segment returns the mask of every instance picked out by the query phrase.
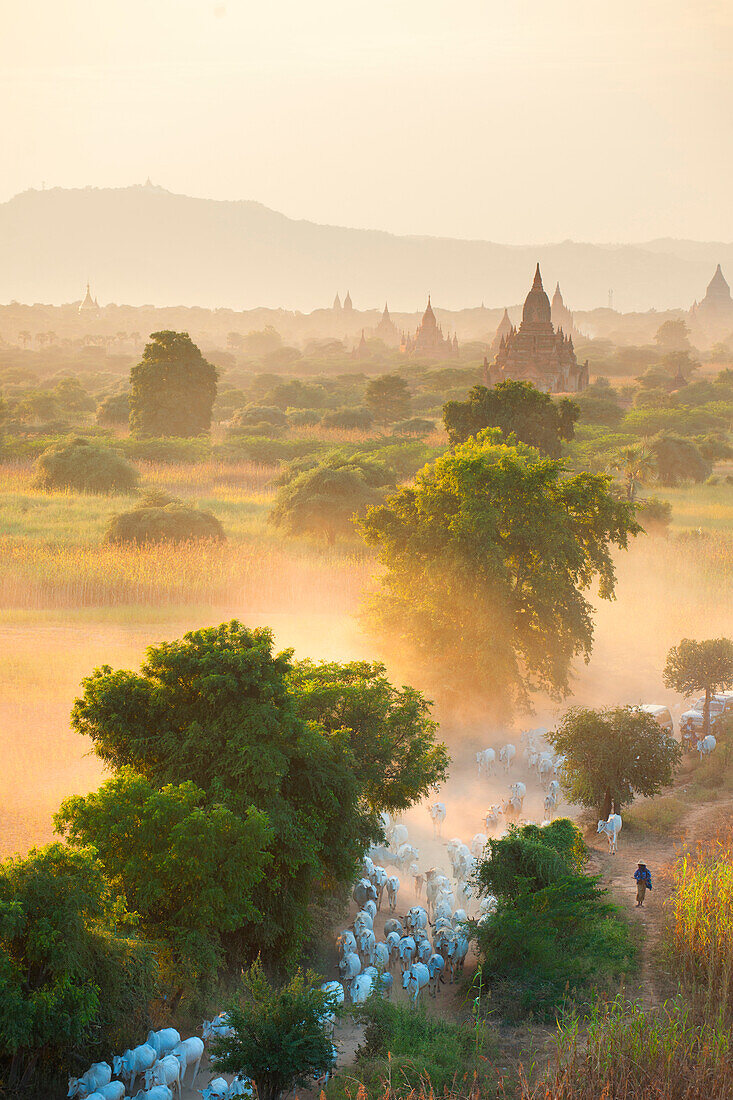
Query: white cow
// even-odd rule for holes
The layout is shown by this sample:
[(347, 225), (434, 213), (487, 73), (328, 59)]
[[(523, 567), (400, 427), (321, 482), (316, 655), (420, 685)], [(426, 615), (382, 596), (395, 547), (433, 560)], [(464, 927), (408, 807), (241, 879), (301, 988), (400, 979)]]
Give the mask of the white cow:
[(407, 991), (412, 1005), (417, 1006), (420, 991), (428, 985), (430, 980), (430, 973), (428, 967), (422, 963), (414, 963), (410, 968), (403, 973), (403, 988)]
[(397, 932), (400, 936), (404, 934), (404, 931), (402, 923), (398, 918), (390, 918), (384, 922), (384, 931), (385, 937), (392, 932)]
[(597, 831), (598, 834), (605, 833), (608, 839), (610, 854), (616, 854), (617, 850), (617, 838), (622, 826), (622, 820), (620, 814), (611, 814), (606, 822), (599, 819)]
[(442, 825), (446, 818), (446, 805), (440, 801), (429, 805), (428, 810), (433, 824), (434, 838), (441, 836), (442, 832)]
[(383, 895), (387, 880), (387, 873), (383, 866), (375, 866), (371, 879), (372, 883), (377, 891), (377, 908), (381, 910)]
[(442, 976), (445, 964), (442, 955), (435, 953), (430, 956), (427, 965), (429, 973), (429, 980), (428, 991), (434, 998), (437, 994), (438, 986), (442, 980)]
[(400, 933), (396, 931), (390, 931), (386, 937), (386, 941), (389, 951), (389, 967), (392, 968), (399, 958), (399, 945), (402, 937)]
[(368, 999), (372, 992), (374, 985), (374, 976), (371, 974), (363, 973), (356, 976), (350, 984), (349, 989), (352, 1004), (364, 1004)]
[(494, 748), (487, 748), (475, 754), (478, 767), (478, 773), (480, 777), (483, 774), (492, 775), (494, 771), (496, 759), (496, 754)]
[(148, 1090), (140, 1090), (135, 1095), (133, 1100), (172, 1100), (173, 1094), (171, 1088), (163, 1084), (154, 1086)]
[(84, 1100), (124, 1100), (126, 1092), (125, 1084), (121, 1081), (113, 1081), (106, 1084), (98, 1086), (92, 1093), (84, 1094)]
[(703, 756), (710, 755), (715, 750), (717, 743), (716, 738), (711, 734), (707, 734), (702, 740), (698, 741), (696, 746), (701, 760)]
[(509, 785), (510, 793), (523, 801), (526, 796), (526, 786), (522, 781), (517, 781)]
[(219, 1077), (211, 1080), (208, 1086), (204, 1089), (200, 1090), (203, 1100), (226, 1100), (229, 1089), (229, 1085), (225, 1078)]
[(179, 1032), (173, 1028), (168, 1028), (155, 1031), (151, 1030), (148, 1035), (146, 1042), (155, 1049), (159, 1059), (170, 1053), (181, 1040)]
[(361, 972), (362, 964), (359, 955), (353, 952), (348, 952), (338, 964), (339, 972), (344, 983), (353, 979)]
[(80, 1078), (69, 1077), (67, 1097), (85, 1096), (110, 1082), (112, 1077), (112, 1067), (106, 1062), (98, 1062), (93, 1064)]
[(366, 901), (370, 899), (376, 902), (377, 893), (376, 889), (372, 883), (368, 878), (363, 878), (355, 884), (352, 895), (355, 902), (362, 908)]
[(359, 933), (357, 939), (358, 947), (360, 956), (366, 959), (369, 965), (374, 964), (374, 959), (376, 944), (376, 938), (373, 930), (365, 929)]
[(113, 1061), (114, 1075), (129, 1083), (129, 1091), (131, 1095), (136, 1077), (153, 1066), (157, 1060), (157, 1055), (155, 1050), (151, 1045), (146, 1043), (133, 1049), (129, 1049), (121, 1056), (114, 1056)]
[(413, 961), (416, 951), (416, 945), (414, 937), (410, 936), (405, 936), (400, 939), (398, 946), (398, 956), (403, 970), (408, 969)]
[(502, 812), (501, 807), (494, 804), (492, 804), (487, 811), (484, 819), (486, 828), (491, 830), (497, 826), (499, 817)]
[(357, 948), (356, 938), (351, 930), (345, 930), (341, 932), (336, 941), (339, 954), (339, 958), (343, 958), (344, 955), (350, 952), (356, 952)]
[(510, 743), (506, 743), (499, 751), (499, 761), (503, 764), (505, 772), (509, 772), (516, 754), (516, 749), (514, 745)]
[(397, 895), (400, 888), (400, 879), (396, 876), (389, 876), (386, 881), (386, 886), (388, 899), (389, 911), (394, 912), (396, 908)]
[(388, 944), (384, 941), (380, 941), (375, 944), (374, 956), (373, 960), (375, 965), (383, 970), (387, 969), (389, 964), (390, 952)]
[(549, 778), (554, 769), (554, 758), (552, 753), (548, 752), (543, 752), (539, 757), (537, 763), (537, 769), (539, 780), (543, 785), (549, 781)]
[[(191, 1088), (194, 1085), (204, 1052), (204, 1041), (196, 1036), (181, 1041), (174, 1049), (172, 1053), (179, 1061), (181, 1065), (180, 1079), (182, 1085), (188, 1068), (193, 1065), (193, 1073), (191, 1081)], [(225, 1022), (222, 1026), (223, 1030), (214, 1034), (229, 1035), (233, 1034), (233, 1029)]]
[(556, 804), (559, 805), (562, 793), (560, 783), (557, 779), (553, 779), (548, 786), (548, 793), (554, 796), (556, 800)]
[(180, 1093), (181, 1062), (174, 1054), (167, 1054), (146, 1071), (144, 1076), (145, 1087), (148, 1091), (155, 1085), (166, 1085), (172, 1089), (177, 1088)]
[(407, 842), (409, 834), (406, 826), (402, 824), (397, 824), (393, 826), (391, 838), (391, 847), (398, 848)]
[(412, 906), (408, 912), (405, 919), (405, 925), (411, 932), (419, 929), (423, 929), (427, 928), (428, 922), (428, 916), (426, 910), (420, 906)]
[(227, 1013), (220, 1013), (217, 1017), (210, 1021), (204, 1020), (202, 1027), (202, 1034), (204, 1041), (214, 1037), (229, 1037), (233, 1035), (233, 1030), (230, 1025), (229, 1018)]
[(364, 910), (360, 910), (355, 917), (353, 924), (354, 933), (357, 938), (363, 930), (373, 930), (373, 919), (370, 913)]
[(482, 833), (476, 833), (472, 839), (471, 844), (471, 852), (475, 858), (479, 858), (483, 853), (488, 841), (486, 834)]

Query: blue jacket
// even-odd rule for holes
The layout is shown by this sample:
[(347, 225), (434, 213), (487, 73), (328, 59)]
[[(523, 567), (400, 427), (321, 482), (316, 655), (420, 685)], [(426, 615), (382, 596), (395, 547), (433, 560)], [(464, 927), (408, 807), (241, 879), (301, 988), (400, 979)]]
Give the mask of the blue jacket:
[(634, 873), (634, 878), (637, 882), (644, 881), (648, 889), (651, 890), (652, 886), (651, 874), (648, 868), (638, 868)]

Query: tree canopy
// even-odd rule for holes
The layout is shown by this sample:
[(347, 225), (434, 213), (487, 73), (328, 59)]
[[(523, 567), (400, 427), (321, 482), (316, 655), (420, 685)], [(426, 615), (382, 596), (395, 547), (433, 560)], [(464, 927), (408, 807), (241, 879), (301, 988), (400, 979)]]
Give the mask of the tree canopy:
[[(76, 844), (97, 844), (107, 872), (134, 898), (147, 928), (173, 952), (192, 954), (206, 938), (208, 955), (200, 949), (201, 965), (225, 954), (230, 961), (250, 961), (259, 953), (281, 963), (296, 956), (309, 929), (309, 904), (339, 891), (351, 881), (363, 851), (382, 833), (378, 812), (399, 797), (405, 806), (423, 796), (425, 775), (439, 774), (440, 751), (434, 748), (434, 728), (418, 693), (396, 692), (375, 673), (373, 695), (363, 690), (360, 707), (348, 701), (350, 674), (334, 665), (318, 679), (317, 667), (293, 666), (291, 651), (274, 654), (272, 632), (232, 622), (196, 631), (149, 649), (140, 673), (101, 667), (83, 682), (83, 694), (73, 706), (72, 725), (92, 740), (95, 752), (117, 775), (97, 793), (65, 803), (57, 822)], [(405, 758), (405, 775), (383, 778), (383, 803), (375, 773), (378, 754), (391, 739)], [(328, 705), (313, 694), (332, 685), (331, 703), (343, 691), (342, 714), (352, 723), (349, 730), (327, 720)], [(177, 857), (189, 860), (199, 844), (215, 849), (201, 854), (173, 889)], [(184, 913), (183, 893), (202, 898), (199, 914)], [(233, 865), (225, 871), (220, 861), (228, 854)], [(124, 835), (127, 851), (114, 843)], [(367, 742), (373, 732), (378, 745)]]
[(515, 436), (516, 440), (537, 448), (541, 454), (554, 458), (560, 458), (562, 440), (571, 440), (574, 435), (574, 425), (580, 414), (580, 407), (568, 397), (555, 401), (550, 395), (539, 390), (529, 381), (506, 380), (491, 388), (480, 385), (473, 387), (465, 401), (449, 401), (443, 407), (443, 418), (451, 445), (462, 444), (485, 428), (494, 427), (499, 429), (504, 437)]
[(373, 415), (375, 422), (383, 424), (387, 424), (405, 420), (409, 416), (411, 403), (410, 391), (406, 381), (395, 374), (386, 374), (370, 380), (367, 384), (365, 392), (365, 403)]
[(429, 670), (441, 691), (492, 701), (498, 714), (505, 714), (513, 703), (526, 703), (533, 690), (545, 690), (561, 697), (567, 690), (572, 658), (590, 653), (593, 634), (591, 606), (583, 593), (595, 579), (602, 599), (613, 597), (615, 578), (610, 546), (626, 547), (629, 535), (639, 531), (630, 504), (613, 499), (608, 476), (583, 473), (567, 477), (562, 462), (542, 457), (531, 447), (500, 442), (500, 431), (489, 428), (422, 469), (411, 486), (403, 488), (368, 513), (361, 527), (368, 542), (376, 546), (387, 573), (371, 606), (371, 626), (400, 646), (401, 654), (413, 655), (420, 670)]
[(699, 641), (684, 639), (669, 651), (663, 673), (663, 680), (666, 686), (678, 691), (686, 697), (700, 690), (705, 692), (703, 737), (710, 731), (710, 698), (715, 692), (733, 687), (733, 640), (724, 637)]
[(284, 987), (277, 988), (267, 978), (260, 963), (256, 961), (244, 974), (238, 995), (226, 1008), (233, 1035), (214, 1039), (212, 1043), (212, 1065), (217, 1070), (247, 1077), (255, 1083), (259, 1100), (276, 1100), (296, 1087), (311, 1087), (313, 1077), (322, 1075), (333, 1066), (333, 1045), (322, 1023), (324, 1015), (340, 1011), (332, 994), (323, 992), (315, 975), (298, 971)]
[(682, 752), (677, 741), (660, 726), (652, 716), (635, 707), (617, 707), (597, 710), (577, 707), (569, 710), (556, 730), (548, 736), (557, 753), (565, 756), (562, 784), (570, 802), (597, 809), (600, 818), (607, 819), (613, 805), (618, 813), (638, 794), (647, 797), (657, 794), (671, 783)]
[(141, 360), (131, 371), (130, 414), (130, 429), (135, 435), (159, 437), (167, 436), (188, 437), (208, 432), (211, 426), (212, 411), (217, 389), (217, 369), (204, 359), (199, 349), (186, 332), (162, 331), (152, 333)]
[(703, 455), (694, 441), (671, 432), (662, 431), (649, 441), (649, 450), (652, 456), (657, 480), (664, 486), (674, 486), (686, 481), (701, 482), (711, 474), (712, 465)]
[(382, 499), (384, 494), (368, 480), (366, 473), (356, 462), (326, 460), (303, 471), (280, 488), (273, 508), (269, 516), (269, 521), (287, 533), (295, 535), (315, 534), (324, 538), (330, 546), (339, 538), (354, 533), (354, 519), (365, 514), (368, 508)]
[(76, 852), (58, 843), (0, 863), (0, 1076), (10, 1095), (19, 1095), (33, 1080), (37, 1087), (32, 1095), (55, 1095), (55, 1089), (40, 1087), (67, 1072), (72, 1052), (88, 1060), (115, 1045), (121, 1046), (144, 1031), (153, 984), (154, 969), (150, 950), (129, 932), (131, 924), (122, 899), (112, 890), (94, 853), (84, 848)]

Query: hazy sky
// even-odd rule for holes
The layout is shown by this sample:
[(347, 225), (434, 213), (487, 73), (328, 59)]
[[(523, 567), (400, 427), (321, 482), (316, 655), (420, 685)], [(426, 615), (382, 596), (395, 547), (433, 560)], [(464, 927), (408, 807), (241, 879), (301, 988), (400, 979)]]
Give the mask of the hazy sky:
[(0, 200), (31, 186), (119, 186), (151, 179), (167, 189), (205, 197), (256, 199), (293, 217), (399, 232), (467, 236), (517, 243), (557, 240), (641, 240), (662, 236), (733, 240), (733, 141), (733, 5), (723, 0), (452, 0), (370, 0), (257, 0), (4, 0), (0, 45), (2, 93), (0, 140), (4, 163)]

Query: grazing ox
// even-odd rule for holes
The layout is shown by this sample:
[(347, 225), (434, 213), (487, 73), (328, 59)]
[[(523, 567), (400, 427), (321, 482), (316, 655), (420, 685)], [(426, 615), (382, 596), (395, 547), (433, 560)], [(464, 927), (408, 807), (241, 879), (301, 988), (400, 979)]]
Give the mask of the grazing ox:
[(387, 880), (387, 873), (383, 866), (375, 866), (371, 879), (373, 885), (377, 893), (377, 908), (381, 911), (383, 896)]
[(428, 916), (426, 910), (419, 906), (412, 906), (408, 912), (405, 919), (405, 925), (410, 932), (414, 932), (418, 929), (426, 929), (428, 924)]
[(516, 754), (516, 749), (514, 745), (510, 743), (506, 743), (499, 751), (499, 759), (504, 767), (505, 772), (509, 772)]
[(418, 941), (416, 945), (416, 961), (424, 963), (427, 963), (433, 952), (432, 946), (430, 942), (426, 937)]
[(492, 804), (486, 813), (485, 818), (485, 825), (487, 829), (492, 829), (497, 826), (499, 817), (502, 812), (501, 807), (494, 804)]
[(154, 1085), (150, 1090), (140, 1090), (132, 1100), (172, 1100), (173, 1096), (173, 1092), (169, 1086), (162, 1084)]
[(353, 1005), (363, 1004), (367, 1001), (372, 992), (374, 985), (374, 978), (372, 974), (363, 973), (356, 976), (350, 984), (349, 989), (351, 1000)]
[(401, 932), (391, 931), (386, 935), (386, 941), (389, 951), (389, 964), (390, 970), (395, 964), (399, 957), (399, 946), (402, 936)]
[(339, 954), (339, 958), (343, 958), (344, 955), (350, 952), (356, 952), (357, 948), (356, 938), (350, 930), (343, 930), (336, 941)]
[(390, 953), (388, 944), (383, 941), (378, 941), (375, 946), (373, 962), (379, 968), (383, 970), (388, 968), (389, 964)]
[(384, 922), (384, 931), (385, 937), (392, 932), (397, 932), (400, 936), (404, 934), (404, 931), (402, 923), (398, 918), (390, 918)]
[(98, 1086), (94, 1092), (85, 1095), (84, 1100), (124, 1100), (126, 1092), (126, 1088), (123, 1082), (114, 1080), (104, 1085)]
[(558, 804), (557, 796), (548, 792), (544, 799), (544, 810), (546, 819), (551, 820)]
[(428, 991), (434, 997), (436, 997), (439, 983), (442, 981), (442, 976), (445, 964), (442, 956), (437, 953), (433, 953), (430, 957), (426, 964), (429, 972), (429, 980)]
[(561, 799), (561, 784), (557, 779), (553, 779), (548, 786), (548, 793), (554, 796), (558, 805)]
[(554, 759), (552, 754), (548, 752), (544, 752), (540, 754), (537, 763), (537, 771), (540, 782), (544, 785), (549, 781), (550, 776), (553, 772), (554, 766)]
[(610, 854), (616, 854), (617, 850), (617, 838), (622, 826), (622, 820), (620, 815), (616, 814), (611, 814), (606, 822), (599, 819), (597, 831), (598, 834), (605, 833), (608, 839)]
[(359, 955), (353, 952), (348, 952), (339, 963), (338, 967), (341, 978), (344, 983), (354, 979), (361, 971), (362, 965)]
[[(180, 1061), (180, 1081), (182, 1086), (189, 1066), (193, 1066), (193, 1072), (190, 1087), (193, 1088), (204, 1052), (204, 1041), (200, 1038), (193, 1036), (181, 1041), (171, 1053)], [(226, 1021), (221, 1026), (227, 1030), (213, 1034), (233, 1034), (233, 1029), (228, 1025), (228, 1017), (224, 1014)]]
[(462, 973), (469, 946), (469, 940), (463, 931), (459, 931), (456, 936), (454, 956), (454, 961), (456, 969)]
[(716, 738), (711, 734), (707, 734), (702, 740), (698, 741), (696, 746), (701, 760), (703, 756), (711, 754), (717, 746)]
[(417, 1006), (420, 991), (428, 985), (430, 980), (430, 973), (426, 965), (421, 963), (414, 963), (408, 970), (404, 971), (402, 983), (404, 988), (408, 993), (412, 1005)]
[(69, 1077), (67, 1097), (83, 1097), (97, 1090), (111, 1081), (112, 1075), (112, 1067), (106, 1062), (94, 1063), (80, 1078)]
[(482, 855), (487, 843), (487, 836), (482, 833), (476, 833), (472, 839), (471, 844), (471, 852), (474, 857), (478, 859)]
[(396, 876), (389, 876), (386, 881), (386, 887), (388, 900), (389, 912), (395, 912), (397, 896), (400, 886), (400, 879)]
[(175, 1055), (167, 1054), (152, 1067), (146, 1071), (144, 1077), (146, 1090), (151, 1090), (154, 1085), (165, 1085), (172, 1089), (176, 1088), (180, 1092), (181, 1063)]
[(475, 754), (478, 767), (478, 773), (480, 777), (483, 774), (492, 775), (494, 771), (496, 759), (496, 754), (494, 748), (487, 748)]
[(368, 878), (364, 878), (355, 884), (352, 896), (355, 902), (362, 908), (366, 901), (372, 899), (376, 904), (377, 893), (376, 889)]
[(136, 1077), (152, 1067), (157, 1060), (156, 1050), (146, 1042), (133, 1049), (129, 1049), (121, 1056), (114, 1056), (113, 1061), (114, 1074), (129, 1083), (129, 1092), (132, 1093)]
[(180, 1035), (178, 1031), (173, 1028), (168, 1028), (157, 1031), (150, 1030), (146, 1042), (154, 1048), (159, 1059), (170, 1053), (180, 1041)]
[(436, 802), (428, 807), (429, 812), (433, 825), (434, 839), (442, 835), (442, 826), (446, 818), (446, 808), (444, 803), (440, 802)]
[(367, 930), (373, 930), (373, 919), (370, 913), (364, 910), (360, 910), (355, 917), (353, 924), (354, 933), (357, 938), (362, 931)]
[(204, 1100), (226, 1100), (229, 1089), (229, 1085), (225, 1078), (219, 1077), (213, 1079), (205, 1089), (201, 1090), (201, 1094)]
[(397, 824), (393, 826), (391, 837), (391, 847), (398, 848), (407, 842), (409, 834), (406, 826), (402, 824)]
[(202, 1034), (204, 1041), (214, 1037), (230, 1037), (234, 1034), (230, 1024), (228, 1013), (220, 1013), (216, 1018), (210, 1021), (204, 1020), (202, 1027)]
[(405, 936), (400, 939), (398, 949), (399, 960), (403, 970), (408, 969), (412, 963), (416, 952), (416, 946), (415, 939), (411, 936)]
[(376, 944), (376, 938), (373, 930), (367, 929), (363, 929), (359, 934), (357, 938), (358, 949), (361, 957), (366, 959), (370, 966), (374, 963)]

